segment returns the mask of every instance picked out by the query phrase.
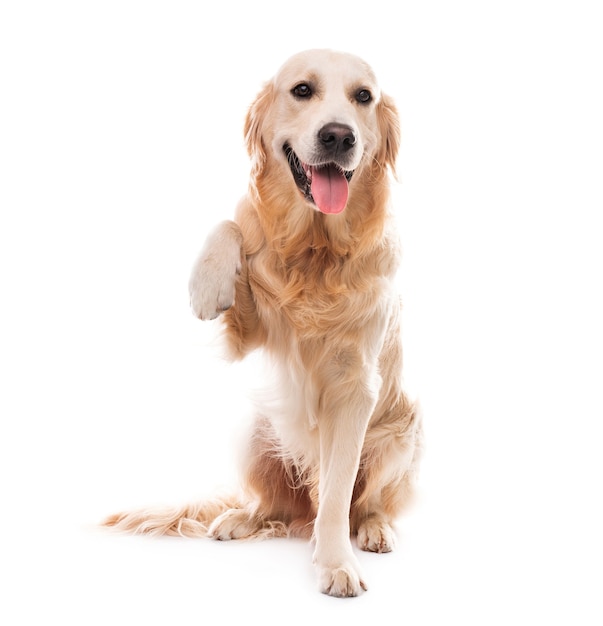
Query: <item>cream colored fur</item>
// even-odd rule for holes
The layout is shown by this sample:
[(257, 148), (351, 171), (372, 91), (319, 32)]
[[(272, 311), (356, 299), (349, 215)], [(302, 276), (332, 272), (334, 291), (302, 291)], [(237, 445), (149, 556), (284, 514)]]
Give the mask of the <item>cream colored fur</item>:
[[(244, 131), (253, 167), (249, 192), (238, 206), (234, 221), (224, 222), (209, 236), (190, 278), (191, 307), (198, 318), (209, 319), (222, 315), (226, 345), (235, 360), (256, 349), (262, 349), (278, 374), (278, 383), (259, 410), (244, 465), (244, 492), (234, 500), (203, 503), (166, 511), (140, 511), (115, 515), (105, 523), (128, 531), (207, 536), (224, 539), (293, 534), (313, 536), (320, 591), (336, 596), (355, 596), (366, 586), (350, 540), (352, 534), (363, 551), (390, 552), (394, 543), (393, 522), (411, 497), (422, 441), (420, 417), (416, 406), (404, 393), (401, 380), (400, 303), (393, 284), (399, 261), (399, 247), (389, 210), (389, 174), (394, 168), (399, 142), (398, 116), (390, 98), (381, 93), (372, 70), (357, 57), (325, 50), (313, 50), (293, 56), (264, 88), (250, 108)], [(296, 187), (283, 146), (289, 145), (304, 163), (313, 163), (319, 130), (332, 121), (352, 130), (355, 142), (338, 161), (345, 170), (354, 170), (345, 211), (331, 215), (322, 214)], [(311, 84), (312, 97), (295, 97), (293, 91), (298, 84)], [(359, 90), (371, 92), (370, 102), (359, 102)]]

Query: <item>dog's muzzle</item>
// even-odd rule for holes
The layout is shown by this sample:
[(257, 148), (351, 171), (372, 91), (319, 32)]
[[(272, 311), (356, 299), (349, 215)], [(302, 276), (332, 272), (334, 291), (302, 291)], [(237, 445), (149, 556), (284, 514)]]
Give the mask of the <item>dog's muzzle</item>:
[[(320, 130), (318, 136), (320, 146), (316, 165), (302, 162), (288, 142), (283, 147), (294, 181), (305, 198), (316, 206), (322, 213), (329, 214), (341, 213), (346, 207), (349, 191), (348, 184), (353, 175), (354, 171), (344, 169), (337, 161), (347, 161), (347, 154), (357, 141), (348, 126), (332, 124), (328, 124)], [(335, 125), (340, 128), (334, 129)]]

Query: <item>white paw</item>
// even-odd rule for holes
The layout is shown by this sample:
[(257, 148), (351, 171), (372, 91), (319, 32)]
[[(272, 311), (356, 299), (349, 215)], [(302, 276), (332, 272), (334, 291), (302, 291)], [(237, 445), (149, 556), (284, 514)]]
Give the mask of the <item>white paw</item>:
[(357, 567), (348, 562), (338, 567), (319, 567), (318, 571), (319, 577), (319, 588), (321, 592), (336, 597), (354, 597), (360, 595), (367, 587), (362, 578)]
[(338, 541), (326, 545), (324, 549), (320, 549), (317, 542), (313, 560), (317, 568), (318, 574), (319, 588), (321, 592), (336, 597), (353, 597), (361, 594), (367, 587), (363, 580), (359, 564), (353, 552), (350, 544), (337, 546)]
[(358, 546), (363, 550), (372, 552), (383, 553), (392, 551), (395, 544), (395, 535), (393, 529), (388, 523), (376, 516), (373, 516), (364, 521), (360, 526), (358, 531), (357, 540)]
[(217, 517), (208, 529), (208, 537), (223, 541), (234, 539), (241, 539), (249, 537), (257, 533), (259, 524), (257, 518), (246, 509), (229, 509)]
[(234, 304), (237, 278), (241, 271), (241, 247), (242, 239), (239, 228), (232, 222), (225, 222), (209, 237), (200, 255), (193, 268), (189, 282), (190, 303), (194, 315), (200, 319), (207, 320), (215, 318)]

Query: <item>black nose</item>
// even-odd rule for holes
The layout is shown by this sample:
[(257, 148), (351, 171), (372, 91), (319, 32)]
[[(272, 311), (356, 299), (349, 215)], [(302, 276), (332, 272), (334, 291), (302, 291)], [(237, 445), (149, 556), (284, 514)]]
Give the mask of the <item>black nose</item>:
[(356, 136), (352, 128), (347, 125), (333, 122), (327, 124), (320, 129), (318, 133), (319, 140), (323, 147), (331, 154), (336, 154), (347, 151), (353, 147), (356, 142)]

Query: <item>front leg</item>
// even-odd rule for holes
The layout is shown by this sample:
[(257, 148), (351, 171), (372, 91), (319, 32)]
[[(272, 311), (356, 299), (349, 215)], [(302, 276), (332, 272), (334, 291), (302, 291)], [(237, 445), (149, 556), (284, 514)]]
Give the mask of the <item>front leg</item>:
[(351, 545), (349, 516), (352, 494), (357, 475), (366, 429), (375, 404), (379, 385), (379, 376), (374, 372), (371, 380), (363, 373), (351, 378), (346, 376), (347, 385), (335, 390), (331, 389), (328, 394), (332, 399), (319, 419), (320, 461), (319, 488), (319, 502), (315, 526), (315, 545), (314, 561), (318, 569), (320, 591), (336, 597), (358, 596), (366, 586), (362, 578), (360, 567)]
[(193, 268), (189, 282), (190, 303), (195, 316), (203, 320), (213, 319), (229, 308), (234, 304), (237, 278), (241, 272), (243, 236), (238, 225), (231, 221), (224, 221), (209, 235), (201, 252)]

